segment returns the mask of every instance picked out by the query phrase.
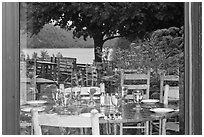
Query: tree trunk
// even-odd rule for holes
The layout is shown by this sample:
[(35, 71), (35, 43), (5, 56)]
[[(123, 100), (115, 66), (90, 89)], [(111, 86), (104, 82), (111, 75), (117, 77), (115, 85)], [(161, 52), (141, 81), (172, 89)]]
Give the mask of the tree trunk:
[(94, 41), (94, 50), (95, 58), (95, 62), (102, 62), (102, 52), (103, 42), (104, 44), (103, 40), (103, 36), (101, 35), (96, 35), (93, 37)]

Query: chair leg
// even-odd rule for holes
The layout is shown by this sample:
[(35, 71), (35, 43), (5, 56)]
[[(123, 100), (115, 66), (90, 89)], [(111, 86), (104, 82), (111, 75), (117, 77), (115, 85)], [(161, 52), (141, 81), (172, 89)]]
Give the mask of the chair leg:
[(159, 135), (163, 134), (162, 133), (162, 120), (160, 118), (159, 123)]
[(106, 134), (109, 135), (109, 123), (107, 123), (105, 124), (106, 128), (105, 127), (106, 130)]
[(80, 128), (80, 135), (81, 135), (85, 134), (83, 132), (83, 128)]
[(87, 128), (84, 128), (84, 133), (86, 136), (87, 132)]
[(123, 123), (121, 121), (120, 126), (120, 135), (123, 135)]
[(105, 124), (101, 124), (102, 128), (102, 135), (107, 135), (106, 126), (106, 122)]
[(31, 127), (31, 135), (34, 135), (34, 129), (32, 124)]
[(146, 121), (145, 124), (145, 135), (149, 135), (149, 121)]
[(152, 121), (150, 121), (149, 124), (149, 135), (152, 135), (152, 130), (153, 126), (152, 125)]
[(117, 135), (117, 124), (115, 123), (113, 124), (114, 128), (113, 126), (114, 130), (114, 135)]

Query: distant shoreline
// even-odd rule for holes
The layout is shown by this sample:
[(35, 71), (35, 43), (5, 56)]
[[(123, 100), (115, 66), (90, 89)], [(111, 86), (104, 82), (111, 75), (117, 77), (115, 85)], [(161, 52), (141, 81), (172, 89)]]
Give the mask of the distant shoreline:
[(94, 57), (94, 49), (92, 48), (24, 48), (26, 49), (22, 49), (22, 51), (26, 56), (27, 58), (27, 56), (32, 57), (32, 56), (34, 53), (34, 52), (38, 55), (36, 56), (41, 56), (41, 52), (44, 51), (46, 51), (49, 56), (52, 57), (53, 55), (55, 56), (59, 53), (64, 57), (78, 58), (77, 59), (77, 63), (86, 63), (90, 64), (93, 63)]
[[(22, 50), (27, 49), (92, 49), (95, 47), (27, 47), (23, 48), (21, 47)], [(107, 48), (105, 46), (102, 48)], [(110, 48), (111, 48), (111, 47), (110, 46)]]

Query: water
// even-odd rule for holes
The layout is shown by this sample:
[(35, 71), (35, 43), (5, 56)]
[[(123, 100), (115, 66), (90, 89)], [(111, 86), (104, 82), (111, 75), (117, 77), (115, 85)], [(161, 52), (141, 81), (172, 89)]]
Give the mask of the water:
[(47, 51), (49, 56), (52, 56), (54, 54), (55, 56), (60, 52), (64, 58), (65, 57), (77, 58), (77, 63), (89, 63), (89, 64), (93, 63), (94, 57), (94, 49), (92, 48), (58, 48), (53, 49), (47, 48), (49, 49), (43, 48), (34, 48), (36, 49), (26, 48), (28, 49), (23, 49), (23, 53), (24, 51), (25, 55), (29, 55), (31, 58), (33, 54), (35, 51), (40, 58), (41, 52), (42, 50)]

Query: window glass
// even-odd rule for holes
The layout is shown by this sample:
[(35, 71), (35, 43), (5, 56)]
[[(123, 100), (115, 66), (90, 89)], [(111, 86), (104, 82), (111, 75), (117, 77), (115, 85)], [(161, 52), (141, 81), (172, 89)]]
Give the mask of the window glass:
[[(145, 122), (151, 121), (146, 128), (151, 130), (147, 132), (143, 129), (123, 129), (123, 134), (168, 134), (172, 135), (177, 134), (184, 134), (184, 46), (184, 3), (147, 3), (137, 2), (133, 3), (123, 2), (116, 3), (104, 2), (97, 3), (69, 2), (64, 3), (60, 2), (47, 3), (45, 2), (32, 2), (28, 3), (22, 2), (20, 5), (20, 103), (21, 107), (20, 116), (20, 125), (21, 129), (20, 134), (34, 134), (31, 124), (32, 123), (30, 110), (34, 108), (37, 109), (39, 114), (44, 113), (51, 113), (59, 115), (76, 115), (81, 114), (83, 109), (93, 107), (97, 108), (100, 114), (104, 113), (101, 107), (108, 102), (109, 110), (111, 105), (114, 109), (98, 120), (100, 122), (106, 119), (110, 120), (112, 115), (116, 121), (120, 118), (126, 121), (128, 121), (124, 111), (123, 105), (136, 104), (133, 110), (136, 112), (139, 105), (140, 109), (138, 115), (144, 118), (147, 115), (148, 120), (134, 122), (135, 117), (131, 117), (134, 121), (125, 123), (123, 127), (134, 125), (140, 126), (147, 123)], [(79, 134), (79, 130), (62, 128), (43, 127), (43, 134)], [(100, 129), (100, 133), (105, 135), (114, 134), (121, 134), (120, 128), (114, 129), (114, 124), (107, 123), (108, 127), (101, 124)], [(155, 127), (162, 114), (168, 119), (163, 121), (166, 125), (161, 132)], [(128, 74), (123, 74), (126, 70), (135, 70), (135, 74), (130, 75), (128, 80), (124, 81)], [(79, 106), (75, 111), (69, 111), (73, 106)], [(133, 88), (127, 85), (141, 85)], [(171, 108), (173, 112), (163, 113)], [(116, 97), (116, 104), (113, 100), (112, 97)], [(163, 112), (155, 112), (155, 108), (160, 108), (156, 110)], [(82, 94), (84, 89), (87, 94)], [(130, 99), (125, 97), (131, 96)], [(90, 133), (89, 129), (86, 134)]]

